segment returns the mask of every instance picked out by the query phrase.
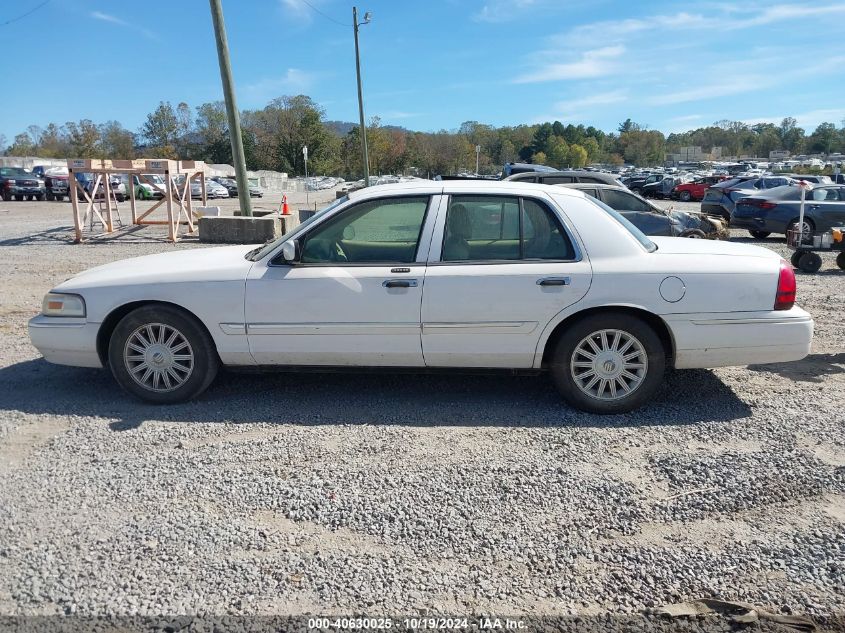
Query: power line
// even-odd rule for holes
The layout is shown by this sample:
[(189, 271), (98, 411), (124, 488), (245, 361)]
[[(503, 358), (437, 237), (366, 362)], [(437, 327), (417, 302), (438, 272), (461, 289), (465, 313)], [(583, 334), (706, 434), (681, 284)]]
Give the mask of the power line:
[(3, 22), (0, 26), (5, 26), (11, 24), (24, 18), (30, 15), (43, 7), (48, 4), (52, 0), (44, 0), (43, 2), (35, 7), (29, 11), (19, 16)]
[(347, 27), (347, 28), (352, 25), (341, 22), (333, 18), (316, 7), (307, 0), (301, 0), (304, 4), (311, 8), (314, 11), (330, 21), (340, 26)]

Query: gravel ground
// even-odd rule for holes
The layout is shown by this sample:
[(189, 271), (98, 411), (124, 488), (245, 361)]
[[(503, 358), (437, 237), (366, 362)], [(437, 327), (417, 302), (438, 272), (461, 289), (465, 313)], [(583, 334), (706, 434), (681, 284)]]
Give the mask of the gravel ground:
[[(159, 228), (131, 229), (81, 245), (70, 245), (70, 206), (66, 203), (0, 202), (0, 264), (3, 270), (0, 312), (0, 615), (83, 614), (142, 615), (168, 614), (456, 613), (619, 615), (696, 597), (720, 596), (825, 619), (845, 615), (845, 276), (827, 256), (822, 272), (798, 276), (799, 302), (817, 319), (813, 353), (800, 363), (671, 373), (654, 404), (630, 415), (600, 418), (564, 407), (546, 377), (223, 374), (199, 402), (162, 408), (127, 400), (105, 372), (47, 365), (27, 341), (26, 320), (38, 311), (44, 291), (82, 269), (129, 256), (195, 247), (196, 241), (168, 244)], [(782, 238), (758, 242), (785, 256), (788, 252)], [(751, 242), (744, 232), (734, 231), (733, 240)]]

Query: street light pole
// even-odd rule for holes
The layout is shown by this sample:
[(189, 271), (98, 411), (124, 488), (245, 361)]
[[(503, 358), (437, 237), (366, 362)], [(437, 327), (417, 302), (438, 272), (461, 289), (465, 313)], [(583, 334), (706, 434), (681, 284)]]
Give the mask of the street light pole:
[(304, 185), (305, 183), (306, 199), (306, 207), (310, 207), (309, 196), (308, 171), (307, 167), (308, 153), (308, 149), (307, 145), (302, 147), (302, 151), (304, 159), (305, 178)]
[(221, 0), (209, 0), (215, 35), (223, 90), (227, 114), (231, 146), (236, 177), (241, 214), (248, 217), (252, 216), (251, 200), (250, 199), (240, 121), (233, 84), (227, 39), (222, 9)]
[(475, 147), (476, 153), (476, 167), (475, 174), (478, 175), (479, 173), (479, 163), (480, 149), (480, 145), (476, 145)]
[[(353, 7), (353, 23), (355, 51), (357, 82), (357, 87), (359, 107), (359, 119), (360, 125), (359, 130), (361, 138), (362, 157), (364, 176), (364, 187), (369, 186), (369, 175), (368, 152), (365, 122), (363, 104), (359, 46), (358, 33), (359, 27), (357, 11), (357, 7)], [(363, 25), (369, 23), (370, 19), (370, 12), (365, 13)]]

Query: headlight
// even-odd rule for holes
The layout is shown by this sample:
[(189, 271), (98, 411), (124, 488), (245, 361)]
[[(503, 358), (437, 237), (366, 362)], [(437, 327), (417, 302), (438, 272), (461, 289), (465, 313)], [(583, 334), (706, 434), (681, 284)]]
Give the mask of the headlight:
[(81, 296), (73, 294), (49, 293), (43, 298), (42, 309), (42, 314), (46, 316), (63, 317), (86, 317), (86, 309), (84, 300)]
[(14, 186), (17, 184), (16, 181), (17, 180), (11, 179), (6, 181), (8, 186)]

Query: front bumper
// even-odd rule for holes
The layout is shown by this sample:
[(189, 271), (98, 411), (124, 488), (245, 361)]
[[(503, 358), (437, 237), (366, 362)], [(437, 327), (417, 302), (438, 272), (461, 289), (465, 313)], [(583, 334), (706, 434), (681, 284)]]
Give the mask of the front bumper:
[(41, 187), (21, 186), (11, 186), (6, 188), (12, 195), (44, 195), (46, 192), (45, 188)]
[(798, 307), (783, 311), (722, 313), (687, 315), (673, 315), (666, 318), (676, 344), (675, 365), (677, 369), (706, 368), (787, 362), (799, 360), (807, 356), (810, 352), (813, 337), (814, 323), (810, 314)]
[(50, 317), (39, 315), (29, 320), (28, 329), (31, 342), (48, 362), (56, 364), (100, 368), (102, 364), (97, 351), (96, 342), (99, 324), (90, 323), (84, 318)]

